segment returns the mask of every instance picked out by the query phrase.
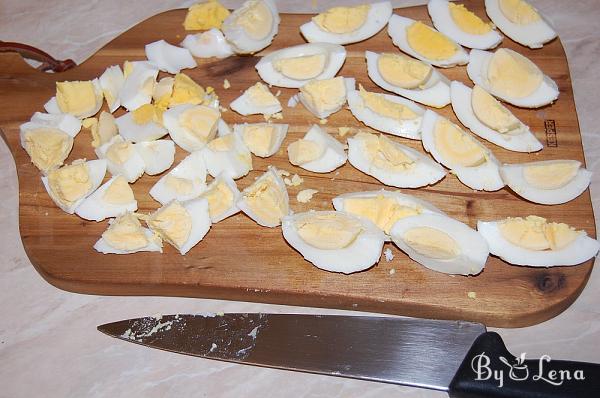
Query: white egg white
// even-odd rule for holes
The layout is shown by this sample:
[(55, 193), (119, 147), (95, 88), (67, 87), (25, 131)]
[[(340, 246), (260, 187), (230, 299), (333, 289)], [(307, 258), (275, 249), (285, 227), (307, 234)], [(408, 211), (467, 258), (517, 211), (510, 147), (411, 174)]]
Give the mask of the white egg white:
[(268, 105), (262, 105), (254, 102), (247, 89), (243, 94), (230, 103), (230, 108), (241, 115), (246, 116), (256, 114), (268, 115), (272, 115), (276, 113), (281, 112), (282, 108), (278, 99), (276, 104)]
[(312, 78), (319, 80), (333, 78), (341, 68), (346, 58), (346, 51), (343, 46), (336, 44), (318, 42), (298, 45), (275, 51), (261, 58), (255, 67), (262, 80), (271, 85), (281, 87), (294, 88), (298, 88), (305, 84), (309, 80), (298, 80), (286, 76), (274, 68), (273, 63), (282, 59), (302, 57), (323, 54), (326, 58), (325, 64), (322, 71)]
[(484, 50), (493, 48), (497, 46), (501, 43), (503, 37), (494, 29), (484, 34), (474, 34), (466, 32), (459, 27), (455, 22), (450, 12), (448, 0), (430, 0), (427, 5), (428, 12), (436, 29), (450, 38), (459, 44), (465, 47)]
[(350, 110), (355, 117), (369, 127), (382, 132), (409, 139), (420, 140), (421, 136), (420, 132), (421, 128), (422, 116), (425, 110), (414, 102), (397, 96), (386, 94), (381, 94), (386, 100), (403, 105), (407, 107), (419, 116), (414, 119), (402, 120), (381, 115), (367, 107), (362, 99), (358, 90), (348, 91), (347, 100)]
[(436, 147), (434, 132), (436, 123), (441, 116), (430, 110), (427, 110), (424, 116), (422, 130), (422, 143), (425, 150), (432, 155), (434, 159), (452, 171), (463, 184), (475, 190), (496, 191), (503, 188), (505, 185), (500, 175), (500, 163), (489, 149), (472, 137), (473, 141), (483, 149), (486, 154), (486, 161), (479, 165), (467, 167), (453, 162), (445, 158)]
[(50, 114), (50, 113), (35, 112), (31, 118), (30, 121), (20, 125), (20, 129), (21, 133), (27, 130), (39, 128), (55, 128), (64, 132), (73, 138), (75, 138), (81, 129), (81, 120), (69, 114), (63, 113)]
[(322, 154), (318, 159), (316, 159), (297, 166), (306, 170), (318, 173), (328, 173), (340, 167), (346, 163), (347, 157), (345, 150), (345, 146), (320, 128), (320, 127), (314, 123), (302, 139), (314, 142), (325, 149)]
[(348, 44), (363, 41), (373, 36), (383, 29), (390, 19), (393, 11), (392, 5), (390, 1), (386, 1), (371, 4), (364, 24), (354, 31), (347, 33), (339, 33), (329, 32), (322, 29), (312, 20), (300, 26), (300, 31), (303, 37), (309, 42), (321, 42), (337, 44)]
[(62, 113), (59, 107), (55, 96), (53, 96), (44, 104), (44, 108), (47, 113), (50, 114), (58, 114)]
[(420, 103), (437, 108), (442, 108), (450, 103), (450, 81), (434, 68), (427, 82), (421, 87), (413, 89), (408, 89), (393, 85), (387, 82), (381, 75), (378, 69), (378, 59), (380, 54), (370, 51), (366, 51), (365, 54), (368, 74), (371, 80), (380, 87), (386, 90)]
[[(269, 123), (268, 125), (273, 127), (275, 136), (271, 146), (266, 153), (262, 153), (254, 152), (249, 148), (250, 151), (256, 156), (265, 158), (274, 155), (280, 149), (281, 145), (287, 134), (289, 126), (288, 124), (281, 124)], [(244, 129), (249, 126), (258, 125), (265, 125), (265, 123), (246, 123), (242, 124), (235, 124), (233, 127), (233, 132), (239, 137), (243, 140), (243, 135)], [(220, 133), (219, 136), (223, 136)]]
[[(482, 235), (464, 223), (444, 215), (431, 213), (408, 217), (398, 220), (392, 228), (391, 233), (392, 241), (413, 260), (434, 271), (450, 274), (471, 275), (478, 275), (485, 266), (489, 253), (488, 244)], [(460, 248), (460, 252), (456, 257), (449, 259), (440, 259), (430, 257), (418, 252), (406, 243), (405, 235), (411, 228), (428, 227), (443, 232), (452, 238)]]
[(499, 0), (485, 0), (486, 13), (495, 25), (507, 36), (514, 41), (518, 43), (533, 49), (540, 48), (546, 43), (557, 37), (557, 34), (548, 21), (540, 14), (540, 20), (534, 23), (522, 25), (514, 23), (507, 18), (502, 11), (499, 4)]
[(148, 44), (145, 47), (146, 56), (151, 64), (160, 70), (166, 72), (173, 74), (177, 74), (183, 69), (195, 68), (197, 64), (192, 55), (188, 49), (172, 45), (163, 40), (159, 40)]
[(418, 59), (436, 66), (446, 68), (452, 67), (458, 65), (463, 65), (469, 63), (469, 55), (460, 45), (456, 44), (456, 53), (450, 58), (443, 60), (428, 59), (413, 49), (408, 42), (406, 32), (407, 28), (418, 21), (395, 14), (390, 18), (388, 26), (388, 33), (392, 39), (393, 43), (402, 51)]
[[(113, 161), (107, 158), (107, 152), (112, 145), (127, 142), (119, 135), (115, 136), (108, 142), (95, 149), (96, 156), (101, 159), (106, 159), (108, 169), (111, 175), (121, 175), (125, 177), (129, 183), (132, 183), (142, 176), (145, 170), (145, 164), (143, 159), (139, 153), (134, 148), (130, 153), (129, 157), (121, 164)], [(133, 145), (130, 142), (129, 145)]]
[(135, 143), (134, 148), (143, 159), (145, 167), (145, 173), (149, 175), (156, 175), (161, 173), (170, 168), (174, 161), (175, 149), (175, 145), (173, 141), (169, 140), (157, 140), (155, 141)]
[[(245, 54), (249, 54), (257, 52), (265, 48), (272, 42), (274, 37), (278, 32), (278, 28), (280, 21), (279, 14), (274, 0), (248, 0), (242, 4), (239, 8), (233, 11), (224, 21), (221, 29), (227, 41), (236, 53)], [(272, 24), (267, 34), (261, 38), (253, 38), (252, 35), (248, 34), (243, 26), (237, 23), (237, 19), (246, 14), (256, 3), (262, 3), (271, 14)]]
[(84, 162), (88, 171), (91, 184), (90, 189), (80, 198), (71, 204), (67, 205), (63, 204), (52, 190), (49, 184), (47, 176), (41, 176), (42, 182), (47, 192), (56, 205), (68, 214), (73, 214), (77, 208), (83, 201), (87, 197), (100, 186), (106, 173), (107, 163), (104, 159), (97, 159)]
[(130, 112), (145, 104), (149, 104), (152, 99), (152, 95), (154, 86), (159, 70), (149, 62), (145, 61), (131, 61), (132, 69), (130, 73), (126, 78), (119, 93), (119, 100), (121, 105)]
[(480, 121), (474, 113), (472, 105), (472, 89), (457, 81), (453, 81), (451, 85), (451, 97), (453, 110), (460, 122), (478, 136), (494, 144), (509, 150), (517, 152), (535, 152), (542, 149), (543, 145), (530, 130), (528, 126), (519, 121), (520, 125), (517, 129), (506, 133), (501, 133), (491, 128)]
[[(94, 244), (94, 249), (99, 252), (105, 254), (130, 254), (138, 252), (158, 252), (162, 253), (162, 243), (160, 238), (156, 237), (154, 233), (150, 229), (142, 227), (142, 229), (149, 243), (144, 247), (134, 250), (126, 250), (118, 249), (112, 246), (102, 237)], [(109, 226), (118, 221), (118, 219), (114, 218), (109, 221)]]
[[(346, 212), (324, 211), (311, 211), (302, 213), (298, 213), (284, 217), (282, 221), (282, 232), (286, 241), (308, 261), (319, 268), (328, 271), (348, 274), (365, 270), (371, 267), (379, 261), (385, 239), (385, 235), (380, 229), (367, 219), (357, 217)], [(316, 215), (328, 215), (333, 214), (350, 219), (361, 224), (362, 229), (354, 241), (346, 247), (339, 249), (324, 249), (313, 246), (304, 240), (297, 232), (296, 223)]]
[(557, 84), (549, 77), (545, 74), (539, 87), (531, 94), (525, 97), (520, 98), (510, 97), (497, 92), (490, 85), (487, 76), (489, 63), (493, 54), (492, 52), (477, 50), (471, 50), (470, 61), (467, 67), (467, 74), (472, 81), (483, 88), (491, 94), (500, 99), (515, 106), (526, 108), (538, 108), (551, 103), (558, 98), (559, 92)]
[(256, 179), (254, 183), (244, 189), (241, 193), (241, 195), (235, 205), (245, 214), (258, 224), (265, 227), (273, 228), (278, 226), (281, 222), (274, 223), (264, 218), (259, 214), (256, 213), (248, 203), (246, 199), (249, 191), (250, 193), (256, 184), (261, 184), (262, 181), (268, 179), (273, 179), (278, 190), (283, 195), (284, 204), (288, 210), (289, 215), (289, 197), (286, 186), (276, 167), (269, 165), (266, 172)]
[[(198, 197), (203, 192), (206, 187), (206, 167), (200, 152), (192, 152), (168, 173), (160, 178), (152, 187), (149, 192), (150, 196), (159, 202), (163, 205), (173, 200), (184, 201)], [(180, 193), (175, 190), (167, 183), (169, 176), (187, 180), (192, 183), (190, 193)]]
[(588, 187), (591, 181), (592, 172), (582, 167), (579, 168), (575, 176), (565, 185), (556, 189), (542, 189), (531, 185), (525, 178), (523, 174), (525, 166), (547, 164), (558, 161), (551, 160), (549, 161), (542, 161), (519, 164), (504, 164), (501, 168), (501, 174), (504, 181), (508, 187), (518, 195), (532, 202), (547, 205), (554, 205), (568, 202), (576, 198), (584, 192)]
[(119, 65), (114, 65), (108, 67), (99, 78), (99, 82), (104, 94), (110, 112), (112, 113), (120, 107), (119, 93), (123, 86), (125, 78), (123, 73)]
[(220, 30), (213, 28), (207, 31), (195, 34), (188, 34), (184, 39), (181, 44), (184, 48), (188, 49), (193, 56), (201, 58), (208, 58), (215, 57), (221, 59), (226, 58), (234, 54), (231, 47)]
[(98, 222), (108, 218), (117, 217), (126, 213), (136, 211), (138, 207), (136, 199), (130, 202), (121, 204), (108, 203), (104, 198), (104, 195), (115, 180), (122, 176), (113, 176), (90, 195), (82, 201), (80, 205), (76, 208), (75, 213), (80, 217), (84, 219)]
[(401, 171), (393, 171), (377, 167), (372, 161), (369, 156), (364, 142), (358, 135), (348, 139), (348, 159), (351, 165), (360, 171), (375, 178), (386, 185), (402, 188), (416, 188), (434, 184), (445, 177), (446, 171), (437, 163), (418, 151), (392, 140), (393, 145), (414, 161), (414, 165), (407, 170)]
[(162, 125), (152, 120), (144, 124), (139, 124), (135, 122), (132, 112), (128, 112), (118, 117), (115, 120), (120, 134), (124, 139), (135, 143), (139, 142), (154, 141), (164, 136), (169, 132)]
[(480, 234), (484, 237), (488, 244), (490, 249), (490, 253), (499, 257), (503, 260), (511, 264), (517, 265), (539, 267), (562, 266), (568, 266), (580, 264), (596, 256), (600, 248), (600, 243), (596, 240), (589, 237), (584, 231), (572, 242), (564, 248), (555, 250), (533, 250), (524, 248), (514, 244), (506, 239), (502, 234), (498, 226), (499, 221), (478, 221), (477, 228)]
[[(209, 174), (214, 177), (224, 172), (233, 179), (237, 179), (242, 177), (249, 173), (252, 169), (251, 153), (242, 140), (238, 135), (233, 134), (233, 145), (231, 149), (226, 151), (216, 151), (207, 146), (200, 151)], [(249, 164), (245, 161), (249, 159)]]
[[(302, 92), (298, 92), (297, 97), (298, 101), (303, 104), (303, 105), (307, 110), (320, 119), (324, 119), (337, 112), (342, 109), (343, 106), (346, 102), (346, 98), (344, 98), (344, 102), (340, 103), (337, 107), (329, 109), (320, 110), (315, 108), (309, 101), (307, 101)], [(345, 94), (347, 95), (348, 92), (355, 89), (356, 82), (354, 78), (344, 78)]]
[(234, 180), (225, 173), (221, 173), (215, 178), (211, 182), (206, 188), (204, 192), (200, 195), (200, 199), (204, 197), (204, 193), (210, 191), (214, 187), (222, 183), (226, 184), (233, 196), (232, 202), (231, 206), (220, 213), (215, 215), (211, 215), (211, 222), (214, 224), (219, 222), (231, 216), (240, 212), (240, 210), (237, 205), (237, 203), (241, 195), (241, 194)]

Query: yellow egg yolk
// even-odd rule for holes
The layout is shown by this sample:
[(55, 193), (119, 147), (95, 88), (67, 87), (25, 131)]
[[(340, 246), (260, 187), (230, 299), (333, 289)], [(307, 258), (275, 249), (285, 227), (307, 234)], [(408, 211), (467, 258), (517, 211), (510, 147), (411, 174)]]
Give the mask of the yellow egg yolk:
[(177, 177), (170, 174), (165, 177), (165, 184), (167, 188), (174, 191), (179, 195), (189, 195), (193, 190), (193, 183), (191, 179)]
[(347, 34), (355, 31), (364, 25), (367, 19), (370, 8), (369, 4), (364, 4), (352, 7), (333, 7), (323, 13), (319, 14), (312, 18), (312, 21), (321, 29), (327, 32), (338, 34)]
[(111, 204), (119, 205), (131, 203), (135, 200), (134, 195), (132, 189), (125, 178), (121, 176), (117, 176), (108, 188), (103, 195), (103, 200)]
[(339, 213), (329, 213), (325, 214), (316, 214), (303, 217), (295, 222), (295, 227), (300, 238), (308, 244), (319, 249), (326, 250), (333, 250), (346, 248), (354, 242), (363, 230), (362, 224), (358, 221)]
[(520, 127), (520, 121), (505, 107), (501, 103), (479, 86), (475, 85), (472, 91), (471, 99), (471, 103), (475, 116), (484, 124), (494, 130), (501, 133), (507, 133)]
[(278, 105), (279, 103), (278, 99), (275, 97), (263, 83), (257, 82), (246, 91), (246, 93), (249, 97), (249, 102), (255, 105), (260, 106), (269, 106)]
[(389, 234), (392, 227), (396, 221), (405, 217), (417, 215), (422, 213), (422, 208), (403, 205), (392, 198), (387, 197), (383, 195), (368, 197), (351, 197), (344, 200), (343, 210), (352, 214), (367, 218), (375, 224), (387, 234)]
[(159, 209), (149, 217), (147, 223), (150, 228), (161, 236), (165, 240), (174, 246), (179, 249), (188, 241), (192, 227), (192, 220), (188, 211), (178, 201), (173, 201)]
[(64, 113), (68, 113), (78, 117), (92, 111), (96, 108), (98, 99), (96, 93), (93, 83), (90, 81), (65, 81), (65, 82), (56, 82), (56, 98), (59, 109)]
[(378, 57), (377, 64), (378, 70), (382, 78), (387, 82), (395, 86), (407, 89), (414, 89), (418, 87), (422, 87), (429, 79), (432, 73), (433, 68), (431, 66), (419, 61), (400, 54), (383, 53)]
[(536, 188), (549, 190), (558, 189), (566, 185), (575, 178), (581, 165), (580, 162), (571, 160), (566, 160), (564, 161), (560, 161), (544, 162), (525, 166), (523, 170), (523, 176), (528, 183)]
[(484, 35), (492, 30), (492, 24), (486, 23), (462, 4), (457, 4), (450, 2), (448, 4), (450, 15), (455, 24), (464, 32), (475, 35)]
[(540, 16), (533, 6), (531, 6), (528, 2), (521, 0), (498, 0), (500, 10), (506, 17), (510, 21), (519, 25), (528, 25), (540, 21), (541, 17)]
[(324, 70), (327, 60), (327, 56), (324, 54), (315, 54), (313, 55), (308, 55), (296, 57), (278, 59), (273, 62), (273, 68), (277, 71), (290, 79), (303, 80), (313, 79), (320, 75)]
[(270, 224), (277, 224), (281, 222), (282, 217), (289, 213), (289, 206), (285, 199), (285, 193), (272, 175), (268, 175), (258, 180), (244, 191), (243, 196), (248, 206), (260, 219), (265, 221)]
[(411, 24), (406, 30), (406, 36), (408, 44), (412, 49), (425, 58), (437, 61), (446, 60), (455, 55), (458, 50), (456, 44), (446, 36), (426, 25), (420, 21), (418, 21)]
[(525, 218), (508, 218), (498, 223), (498, 227), (501, 234), (505, 239), (514, 244), (526, 249), (539, 251), (546, 250), (559, 250), (571, 244), (581, 233), (564, 223), (548, 223), (545, 218), (534, 216), (528, 216)]
[(268, 156), (275, 144), (276, 135), (276, 130), (274, 126), (265, 123), (265, 124), (248, 125), (243, 128), (242, 135), (243, 141), (251, 152), (258, 156)]
[(318, 159), (322, 157), (326, 149), (324, 145), (321, 144), (314, 141), (303, 139), (299, 139), (288, 146), (287, 150), (289, 159), (291, 164), (296, 165), (301, 165)]
[(158, 109), (158, 108), (151, 104), (145, 104), (132, 111), (132, 118), (134, 122), (138, 125), (144, 125), (153, 122), (158, 124), (162, 124), (162, 111)]
[(199, 105), (186, 110), (180, 114), (178, 119), (180, 126), (184, 128), (186, 132), (190, 134), (195, 138), (205, 143), (212, 139), (216, 135), (220, 115), (219, 111), (211, 107)]
[(109, 146), (107, 150), (105, 155), (107, 159), (117, 164), (121, 165), (128, 161), (131, 157), (133, 155), (134, 149), (133, 145), (129, 142), (124, 141), (122, 140), (118, 140)]
[(450, 260), (455, 258), (462, 252), (457, 243), (451, 236), (444, 232), (434, 228), (428, 227), (415, 227), (406, 231), (403, 237), (404, 242), (419, 254), (433, 259), (444, 260)]
[(77, 161), (72, 164), (52, 171), (48, 175), (48, 183), (52, 191), (60, 202), (68, 206), (85, 196), (92, 188), (92, 184), (88, 168), (84, 161)]
[(468, 167), (472, 167), (480, 165), (486, 161), (486, 153), (479, 143), (472, 138), (449, 121), (445, 119), (440, 118), (436, 123), (434, 130), (434, 137), (435, 147), (448, 162)]
[(202, 194), (201, 197), (207, 199), (209, 204), (209, 213), (211, 218), (217, 217), (233, 206), (234, 195), (230, 187), (226, 183), (219, 181), (209, 189)]
[(374, 166), (380, 169), (396, 172), (403, 172), (415, 166), (415, 160), (399, 148), (389, 139), (382, 134), (378, 136), (368, 133), (360, 132), (355, 137), (363, 142), (367, 155)]
[(336, 77), (336, 78), (324, 80), (312, 80), (300, 88), (300, 93), (311, 106), (319, 112), (323, 112), (336, 109), (344, 103), (346, 99), (346, 88), (344, 82), (343, 77)]
[(361, 84), (359, 87), (359, 94), (365, 106), (372, 111), (382, 116), (398, 120), (411, 120), (419, 117), (416, 113), (406, 106), (389, 100), (384, 97), (383, 94), (374, 93), (365, 91)]
[(32, 163), (45, 174), (55, 167), (61, 166), (73, 147), (73, 140), (69, 135), (58, 129), (50, 128), (38, 128), (29, 130), (24, 133), (24, 146), (31, 159)]
[(193, 5), (189, 8), (183, 23), (185, 30), (207, 30), (213, 28), (220, 29), (223, 22), (230, 14), (229, 10), (227, 9), (216, 0), (210, 0), (198, 3)]
[(242, 27), (247, 35), (254, 40), (262, 40), (270, 34), (274, 23), (274, 19), (270, 9), (262, 0), (255, 0), (247, 3), (247, 4), (235, 20), (235, 24)]
[(229, 151), (233, 149), (235, 143), (235, 139), (234, 134), (228, 134), (223, 136), (215, 138), (215, 139), (209, 142), (207, 146), (213, 151), (220, 152), (225, 152)]
[(190, 77), (183, 73), (179, 73), (175, 75), (171, 97), (169, 103), (170, 107), (181, 104), (190, 104), (197, 105), (203, 103), (206, 93), (203, 87), (194, 82)]
[(138, 250), (145, 247), (150, 243), (138, 219), (133, 214), (129, 213), (115, 219), (110, 225), (106, 231), (102, 234), (102, 238), (112, 247), (119, 250), (127, 251)]
[(516, 98), (521, 98), (529, 96), (536, 91), (541, 84), (543, 79), (543, 74), (535, 64), (525, 57), (518, 53), (509, 49), (501, 48), (494, 53), (488, 65), (487, 78), (492, 89), (501, 95)]

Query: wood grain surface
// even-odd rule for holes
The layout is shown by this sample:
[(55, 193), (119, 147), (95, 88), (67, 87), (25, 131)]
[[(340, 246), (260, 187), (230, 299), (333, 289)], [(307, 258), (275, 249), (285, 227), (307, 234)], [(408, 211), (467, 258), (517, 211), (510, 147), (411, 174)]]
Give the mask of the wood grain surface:
[[(241, 213), (212, 226), (207, 236), (184, 257), (166, 244), (163, 253), (139, 253), (125, 256), (103, 255), (94, 251), (92, 246), (106, 228), (107, 222), (89, 222), (63, 212), (55, 206), (44, 190), (39, 173), (19, 144), (18, 128), (54, 94), (56, 81), (91, 79), (100, 75), (106, 67), (128, 60), (144, 60), (144, 44), (161, 39), (174, 43), (180, 42), (186, 33), (181, 26), (186, 11), (176, 10), (153, 17), (124, 33), (80, 66), (61, 74), (45, 74), (32, 69), (15, 54), (0, 54), (0, 126), (16, 162), (19, 184), (20, 232), (25, 249), (33, 265), (48, 282), (62, 289), (87, 294), (183, 296), (347, 309), (432, 318), (457, 319), (483, 322), (490, 326), (517, 327), (538, 323), (556, 315), (568, 307), (584, 288), (594, 261), (571, 267), (539, 268), (511, 266), (491, 255), (483, 272), (475, 277), (451, 276), (431, 271), (413, 261), (388, 242), (384, 247), (392, 250), (395, 258), (389, 262), (384, 259), (367, 271), (346, 275), (319, 270), (307, 262), (284, 241), (280, 228), (262, 228)], [(549, 159), (584, 159), (566, 55), (558, 39), (539, 50), (530, 50), (505, 38), (502, 44), (529, 57), (557, 82), (561, 94), (555, 104), (536, 110), (511, 108), (545, 145), (539, 154), (523, 154), (510, 152), (486, 142), (501, 162), (521, 162)], [(545, 206), (524, 201), (506, 188), (496, 192), (476, 192), (462, 185), (455, 176), (450, 175), (432, 187), (404, 191), (431, 202), (453, 217), (475, 228), (477, 221), (534, 214), (571, 225), (596, 236), (589, 191), (565, 205)], [(331, 198), (343, 193), (379, 189), (384, 185), (347, 164), (333, 173), (314, 174), (293, 166), (287, 161), (286, 146), (302, 136), (317, 119), (301, 106), (286, 108), (287, 99), (298, 90), (280, 89), (285, 123), (291, 124), (288, 135), (277, 155), (266, 159), (253, 157), (254, 171), (237, 182), (240, 189), (245, 188), (271, 164), (302, 176), (305, 182), (300, 186), (288, 188), (292, 210), (297, 212), (309, 209), (332, 209)], [(227, 105), (244, 90), (260, 78), (253, 67), (262, 55), (287, 46), (304, 43), (297, 28), (311, 17), (307, 15), (282, 15), (279, 33), (270, 47), (255, 56), (233, 57), (223, 60), (199, 60), (199, 68), (184, 71), (202, 85), (215, 87), (223, 105)], [(396, 51), (385, 29), (376, 36), (364, 42), (347, 46), (348, 57), (339, 75), (356, 78), (367, 90), (382, 92), (367, 76), (364, 51)], [(147, 193), (159, 176), (144, 176), (132, 186), (141, 211), (149, 212), (160, 206)], [(329, 118), (325, 128), (335, 136), (339, 126), (369, 130), (352, 116), (349, 110), (344, 109)], [(69, 161), (79, 158), (94, 158), (89, 131), (84, 130), (77, 136)], [(430, 22), (425, 6), (394, 10), (401, 15)], [(243, 117), (230, 110), (222, 115), (227, 123), (260, 122), (263, 116)], [(471, 84), (463, 67), (440, 70), (448, 78)], [(297, 203), (296, 192), (307, 188), (320, 191), (308, 204)], [(466, 3), (484, 18), (482, 1)], [(421, 143), (394, 137), (398, 141), (422, 151)], [(450, 107), (438, 111), (458, 123)], [(231, 89), (222, 89), (225, 77), (231, 82)], [(176, 163), (186, 155), (178, 149)], [(475, 292), (476, 298), (468, 298), (468, 292)], [(550, 134), (553, 123), (557, 134)]]

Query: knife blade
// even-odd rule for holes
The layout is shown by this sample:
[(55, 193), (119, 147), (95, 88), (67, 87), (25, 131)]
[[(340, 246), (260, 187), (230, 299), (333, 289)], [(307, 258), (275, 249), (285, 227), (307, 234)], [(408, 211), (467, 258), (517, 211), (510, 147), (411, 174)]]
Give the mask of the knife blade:
[(485, 326), (478, 323), (397, 317), (242, 313), (230, 313), (218, 315), (168, 315), (130, 319), (98, 326), (98, 330), (112, 337), (153, 348), (200, 357), (238, 363), (390, 383), (446, 391), (452, 397), (600, 397), (600, 365), (578, 362), (547, 360), (529, 360), (511, 355), (497, 333), (487, 332)]

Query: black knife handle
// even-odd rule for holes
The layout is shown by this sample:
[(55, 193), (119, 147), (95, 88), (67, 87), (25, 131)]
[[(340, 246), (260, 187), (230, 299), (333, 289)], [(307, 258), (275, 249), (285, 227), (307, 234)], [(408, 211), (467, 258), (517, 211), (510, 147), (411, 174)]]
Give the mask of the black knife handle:
[(582, 362), (555, 360), (546, 357), (536, 360), (523, 360), (512, 355), (506, 348), (500, 336), (494, 332), (486, 332), (477, 338), (451, 383), (449, 389), (449, 395), (453, 398), (507, 398), (511, 397), (528, 398), (569, 398), (600, 397), (600, 365)]

